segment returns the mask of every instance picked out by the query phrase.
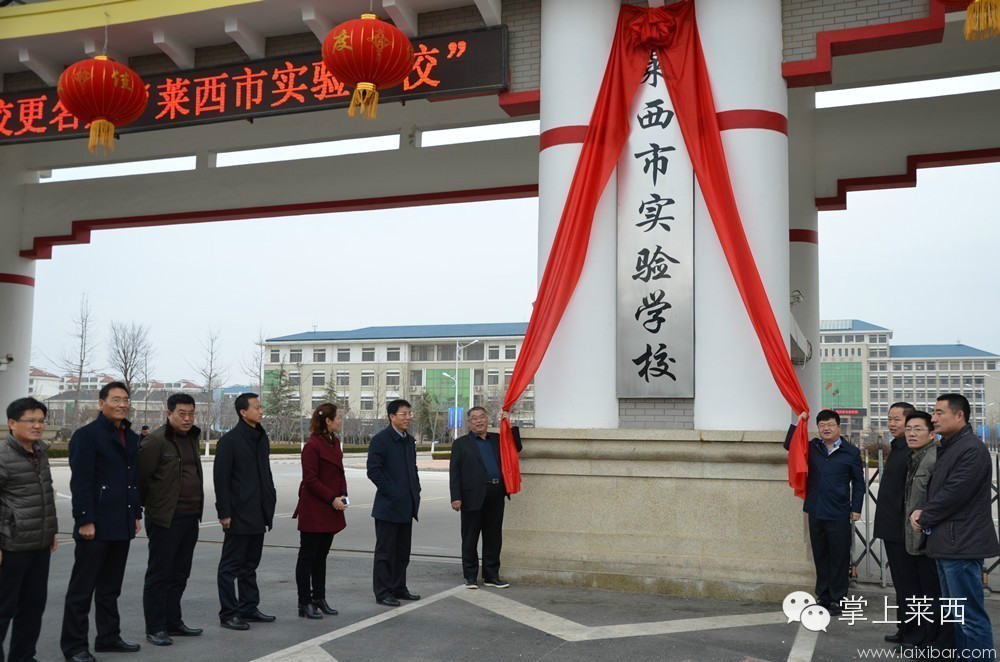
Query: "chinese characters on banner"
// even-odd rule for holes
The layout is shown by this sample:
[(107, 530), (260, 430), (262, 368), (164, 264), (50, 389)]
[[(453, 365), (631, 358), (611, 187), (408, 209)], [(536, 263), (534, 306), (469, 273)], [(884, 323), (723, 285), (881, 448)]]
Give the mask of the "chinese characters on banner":
[[(308, 53), (198, 70), (144, 77), (149, 97), (146, 111), (139, 119), (118, 131), (124, 133), (314, 110), (348, 107), (352, 91), (329, 72), (318, 52)], [(494, 93), (507, 87), (506, 26), (495, 27), (414, 39), (415, 60), (412, 72), (401, 85), (381, 92), (381, 100), (388, 101)], [(0, 144), (86, 136), (89, 130), (63, 108), (54, 88), (13, 93), (0, 92)]]
[(654, 54), (630, 110), (630, 135), (617, 165), (618, 195), (617, 227), (618, 231), (617, 393), (620, 398), (694, 397), (694, 173), (664, 81)]

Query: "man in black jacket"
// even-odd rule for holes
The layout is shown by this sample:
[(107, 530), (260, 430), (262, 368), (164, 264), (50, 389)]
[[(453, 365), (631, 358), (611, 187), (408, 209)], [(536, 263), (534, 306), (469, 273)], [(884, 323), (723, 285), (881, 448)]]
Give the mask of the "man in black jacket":
[(915, 596), (912, 586), (918, 576), (919, 571), (916, 565), (916, 558), (907, 553), (904, 542), (903, 527), (907, 518), (904, 512), (908, 460), (912, 453), (906, 442), (905, 431), (905, 417), (916, 410), (913, 406), (905, 401), (892, 404), (888, 413), (888, 428), (892, 437), (891, 450), (885, 462), (879, 483), (877, 504), (872, 537), (882, 539), (895, 591), (898, 623), (896, 632), (885, 636), (885, 641), (893, 643), (912, 643), (911, 638), (920, 632), (913, 620), (906, 624), (905, 615), (910, 613), (907, 599)]
[[(482, 539), (482, 572), (485, 586), (504, 589), (510, 585), (501, 578), (499, 572), (505, 497), (509, 498), (503, 479), (500, 455), (500, 439), (498, 433), (488, 433), (488, 416), (484, 407), (472, 407), (468, 414), (470, 432), (454, 442), (450, 462), (450, 490), (453, 509), (461, 512), (462, 557), (466, 588), (478, 589), (479, 559), (477, 552), (481, 533)], [(515, 426), (515, 442), (517, 450), (521, 450), (520, 434)]]
[(387, 409), (390, 425), (373, 437), (370, 443), (367, 461), (367, 475), (377, 488), (371, 516), (375, 519), (376, 540), (373, 571), (373, 588), (377, 603), (388, 606), (400, 606), (399, 599), (418, 600), (421, 596), (410, 593), (407, 587), (406, 574), (411, 549), (412, 521), (417, 519), (420, 500), (420, 484), (417, 472), (415, 441), (408, 431), (412, 416), (410, 404), (406, 400), (396, 399), (387, 404)]
[(0, 660), (4, 659), (2, 647), (9, 626), (13, 624), (8, 659), (12, 662), (34, 659), (47, 597), (50, 557), (56, 548), (57, 519), (54, 492), (47, 454), (47, 446), (41, 438), (45, 430), (46, 406), (31, 397), (14, 400), (6, 409), (10, 434), (0, 445), (0, 513), (7, 513), (0, 521)]
[[(240, 421), (218, 441), (214, 466), (214, 481), (218, 519), (225, 532), (223, 548), (218, 569), (218, 586), (221, 606), (220, 619), (222, 627), (234, 630), (249, 630), (249, 622), (273, 622), (277, 618), (259, 611), (260, 596), (256, 580), (256, 570), (261, 558), (265, 532), (272, 528), (276, 502), (276, 493), (269, 463), (269, 438), (261, 426), (263, 411), (258, 394), (244, 393), (236, 398), (235, 407)], [(234, 587), (238, 582), (239, 598)]]
[(172, 644), (171, 636), (199, 636), (202, 629), (186, 627), (182, 619), (180, 603), (190, 573), (203, 510), (203, 475), (198, 446), (200, 431), (195, 425), (195, 400), (190, 394), (174, 393), (167, 400), (167, 423), (149, 434), (139, 445), (139, 485), (145, 514), (148, 539), (148, 561), (143, 593), (143, 605), (146, 624), (146, 638), (151, 644), (163, 646)]
[[(840, 418), (836, 412), (827, 409), (819, 412), (816, 417), (820, 437), (810, 440), (808, 452), (808, 476), (803, 511), (808, 513), (810, 539), (817, 577), (815, 590), (818, 604), (825, 606), (834, 617), (842, 612), (841, 600), (846, 596), (849, 584), (850, 548), (853, 522), (859, 519), (865, 491), (865, 483), (860, 451), (841, 437)], [(789, 449), (795, 429), (794, 425), (789, 429), (784, 446)]]
[[(967, 399), (959, 394), (944, 394), (937, 399), (932, 418), (935, 432), (941, 436), (935, 467), (929, 483), (923, 508), (915, 509), (909, 518), (912, 527), (927, 534), (926, 550), (928, 557), (936, 560), (944, 605), (942, 617), (948, 616), (955, 620), (954, 633), (960, 659), (996, 659), (992, 626), (984, 605), (982, 571), (984, 559), (1000, 555), (1000, 549), (991, 513), (991, 460), (988, 450), (969, 425), (970, 407)], [(958, 612), (964, 605), (964, 615), (958, 619)], [(953, 608), (947, 612), (949, 600)]]
[(99, 652), (137, 652), (141, 646), (123, 641), (120, 635), (120, 620), (117, 603), (120, 594), (131, 540), (140, 531), (142, 513), (137, 481), (137, 462), (139, 439), (126, 417), (130, 408), (130, 398), (127, 386), (120, 382), (110, 382), (100, 389), (98, 403), (101, 410), (95, 421), (76, 430), (69, 443), (69, 462), (71, 469), (72, 510), (74, 519), (75, 559), (66, 595), (60, 645), (64, 656), (72, 662), (93, 662), (94, 658), (88, 651), (89, 615), (92, 599), (96, 606), (95, 615), (97, 630), (94, 649)]

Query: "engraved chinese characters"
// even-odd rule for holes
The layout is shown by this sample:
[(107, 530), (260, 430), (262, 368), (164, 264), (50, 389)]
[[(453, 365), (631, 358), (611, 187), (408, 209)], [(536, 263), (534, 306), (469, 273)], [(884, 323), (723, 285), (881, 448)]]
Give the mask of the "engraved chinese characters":
[(617, 342), (617, 395), (624, 398), (694, 397), (694, 305), (693, 258), (694, 172), (654, 53), (630, 111), (630, 135), (618, 163), (618, 281)]

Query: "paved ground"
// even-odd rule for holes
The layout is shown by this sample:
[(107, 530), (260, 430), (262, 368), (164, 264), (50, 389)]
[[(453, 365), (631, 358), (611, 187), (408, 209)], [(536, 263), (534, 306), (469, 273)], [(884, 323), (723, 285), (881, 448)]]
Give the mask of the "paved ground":
[[(424, 598), (394, 610), (375, 604), (371, 588), (371, 549), (374, 539), (369, 509), (373, 490), (360, 470), (349, 469), (348, 477), (352, 500), (348, 529), (334, 540), (335, 551), (329, 561), (328, 599), (342, 614), (315, 622), (297, 618), (293, 572), (297, 541), (293, 520), (286, 516), (279, 518), (275, 531), (269, 534), (259, 575), (264, 611), (278, 615), (277, 623), (256, 625), (247, 633), (232, 632), (218, 627), (215, 573), (221, 547), (221, 529), (209, 520), (204, 526), (184, 604), (185, 621), (207, 630), (201, 638), (177, 639), (173, 647), (157, 648), (144, 643), (141, 604), (142, 579), (146, 561), (146, 538), (140, 537), (133, 545), (120, 604), (125, 638), (145, 644), (141, 653), (133, 656), (102, 654), (99, 659), (267, 662), (324, 662), (401, 661), (496, 662), (519, 661), (572, 662), (593, 660), (735, 662), (820, 660), (834, 662), (878, 655), (861, 649), (890, 650), (881, 638), (892, 626), (836, 621), (818, 635), (785, 620), (779, 604), (744, 603), (616, 593), (591, 589), (515, 586), (505, 590), (470, 591), (460, 586), (461, 572), (457, 559), (459, 518), (448, 507), (446, 473), (423, 471), (424, 517), (414, 529), (414, 556), (409, 573), (409, 588)], [(64, 543), (53, 559), (49, 596), (38, 657), (42, 662), (59, 661), (58, 638), (64, 593), (72, 564), (72, 541), (63, 536)], [(277, 459), (272, 465), (279, 491), (278, 513), (291, 512), (298, 481), (298, 465)], [(869, 600), (868, 621), (881, 618), (882, 589), (863, 586), (856, 591)], [(58, 491), (68, 495), (68, 468), (55, 468)], [(994, 623), (1000, 624), (1000, 598), (987, 601)], [(69, 522), (69, 501), (60, 500), (60, 519), (64, 526)]]

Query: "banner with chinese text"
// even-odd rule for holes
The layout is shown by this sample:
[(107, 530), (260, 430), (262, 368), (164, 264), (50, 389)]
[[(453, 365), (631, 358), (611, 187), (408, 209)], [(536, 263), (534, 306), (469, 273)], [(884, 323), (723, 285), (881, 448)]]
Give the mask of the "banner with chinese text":
[[(143, 77), (149, 93), (149, 103), (145, 112), (137, 121), (116, 131), (126, 133), (324, 109), (348, 107), (352, 92), (329, 73), (318, 49), (316, 52), (181, 72)], [(503, 90), (507, 84), (506, 26), (480, 29), (413, 39), (415, 58), (413, 70), (402, 85), (380, 92), (381, 103), (413, 99), (472, 95)], [(88, 133), (78, 120), (62, 108), (55, 87), (14, 93), (0, 93), (0, 144), (81, 137)]]
[(630, 110), (630, 133), (617, 167), (618, 219), (617, 395), (621, 398), (694, 397), (694, 177), (693, 168), (657, 61), (654, 53)]

